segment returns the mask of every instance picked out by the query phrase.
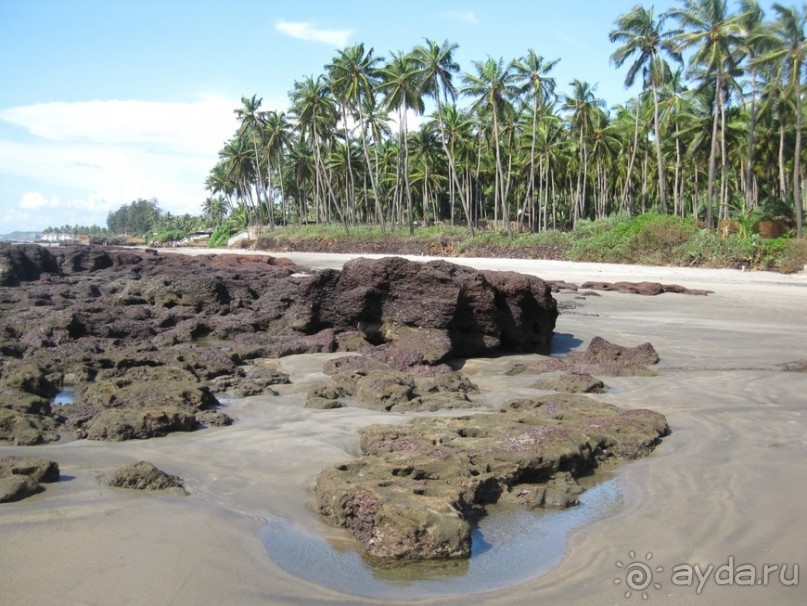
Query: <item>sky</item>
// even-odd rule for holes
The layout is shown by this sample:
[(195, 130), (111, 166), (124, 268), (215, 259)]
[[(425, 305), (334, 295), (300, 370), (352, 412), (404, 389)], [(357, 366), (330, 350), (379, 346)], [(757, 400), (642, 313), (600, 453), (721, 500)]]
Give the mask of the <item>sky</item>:
[[(530, 48), (548, 59), (561, 59), (554, 72), (559, 93), (569, 92), (573, 78), (597, 84), (597, 92), (611, 107), (636, 93), (623, 87), (627, 65), (618, 71), (609, 61), (615, 47), (607, 38), (618, 16), (630, 10), (638, 0), (440, 0), (400, 2), (229, 0), (0, 0), (0, 177), (0, 233), (67, 225), (105, 225), (108, 212), (137, 198), (156, 198), (165, 212), (199, 214), (206, 195), (204, 182), (222, 146), (237, 128), (234, 111), (243, 95), (263, 98), (262, 109), (288, 110), (288, 93), (297, 79), (322, 73), (339, 49), (361, 41), (378, 56), (389, 57), (390, 51), (408, 51), (426, 39), (459, 44), (455, 56), (463, 72), (472, 71), (472, 61), (503, 58), (506, 62), (525, 55)], [(659, 13), (674, 6), (674, 0), (645, 2)]]

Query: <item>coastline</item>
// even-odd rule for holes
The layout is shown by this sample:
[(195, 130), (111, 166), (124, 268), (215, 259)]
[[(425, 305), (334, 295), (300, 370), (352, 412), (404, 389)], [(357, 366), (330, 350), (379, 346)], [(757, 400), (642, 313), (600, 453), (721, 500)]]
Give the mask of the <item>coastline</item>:
[[(582, 603), (624, 603), (624, 590), (613, 583), (631, 549), (665, 568), (688, 562), (723, 564), (731, 555), (744, 562), (800, 562), (805, 527), (800, 504), (807, 494), (807, 419), (803, 413), (803, 373), (782, 373), (776, 365), (807, 358), (807, 328), (802, 316), (807, 275), (523, 260), (458, 258), (442, 260), (488, 269), (504, 268), (569, 282), (651, 280), (713, 290), (707, 298), (668, 294), (656, 297), (603, 293), (560, 315), (556, 332), (587, 342), (596, 334), (628, 346), (650, 340), (662, 356), (658, 378), (605, 378), (612, 390), (597, 398), (627, 407), (650, 407), (666, 415), (674, 431), (650, 457), (617, 469), (625, 504), (618, 513), (575, 532), (559, 565), (544, 575), (505, 590), (473, 596), (491, 604)], [(306, 507), (311, 482), (321, 469), (357, 454), (356, 428), (369, 423), (404, 422), (407, 417), (349, 408), (337, 411), (312, 411), (301, 408), (306, 384), (319, 380), (322, 354), (280, 360), (294, 382), (274, 398), (248, 398), (231, 404), (238, 421), (234, 427), (118, 444), (76, 441), (22, 449), (0, 445), (0, 456), (35, 453), (59, 460), (64, 480), (33, 499), (0, 507), (0, 564), (5, 572), (4, 593), (10, 603), (219, 603), (224, 604), (377, 603), (329, 590), (288, 574), (269, 559), (258, 536), (263, 515), (273, 515), (325, 535), (341, 535), (320, 522)], [(115, 465), (143, 458), (187, 479), (190, 498), (123, 494), (99, 485), (96, 477)], [(705, 604), (802, 603), (806, 590), (774, 583), (764, 587), (715, 586), (712, 582), (696, 599)], [(383, 255), (320, 255), (233, 250), (233, 254), (273, 254), (307, 266), (340, 267), (348, 257)], [(672, 586), (666, 571), (653, 595), (673, 604), (692, 603), (695, 588)], [(513, 386), (498, 374), (487, 373), (487, 392), (504, 399)], [(464, 604), (467, 595), (418, 601), (417, 603)], [(503, 359), (479, 364), (488, 371)], [(192, 249), (194, 254), (220, 253), (209, 249)], [(558, 298), (575, 300), (572, 292)]]

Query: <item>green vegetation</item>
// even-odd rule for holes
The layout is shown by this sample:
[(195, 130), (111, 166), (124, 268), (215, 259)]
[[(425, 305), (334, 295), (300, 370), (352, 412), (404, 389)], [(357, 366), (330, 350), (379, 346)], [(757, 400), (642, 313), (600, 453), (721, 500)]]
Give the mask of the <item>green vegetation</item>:
[[(222, 148), (205, 184), (213, 196), (204, 203), (205, 215), (215, 225), (226, 222), (274, 227), (296, 224), (334, 225), (346, 233), (374, 223), (384, 237), (394, 238), (402, 229), (414, 237), (417, 225), (444, 224), (463, 227), (472, 235), (488, 226), (518, 240), (523, 227), (533, 233), (567, 229), (614, 216), (636, 216), (651, 212), (684, 218), (713, 230), (717, 221), (738, 220), (743, 240), (752, 241), (752, 226), (771, 209), (801, 236), (803, 219), (802, 190), (802, 74), (807, 54), (807, 9), (776, 4), (766, 16), (756, 0), (740, 0), (731, 8), (726, 0), (679, 0), (673, 9), (661, 15), (640, 5), (615, 18), (610, 38), (615, 45), (612, 60), (616, 68), (626, 68), (626, 86), (641, 78), (642, 92), (627, 103), (608, 108), (593, 84), (574, 79), (563, 92), (551, 73), (560, 59), (546, 59), (532, 49), (514, 60), (492, 57), (472, 62), (465, 72), (455, 60), (457, 44), (429, 40), (407, 51), (392, 51), (387, 59), (360, 43), (338, 51), (322, 72), (291, 83), (290, 112), (264, 111), (259, 96), (244, 97), (235, 112), (240, 126)], [(408, 114), (427, 114), (416, 129), (408, 127)], [(635, 251), (617, 248), (613, 257), (631, 256)], [(619, 238), (623, 228), (603, 238)], [(580, 243), (575, 254), (589, 254)]]

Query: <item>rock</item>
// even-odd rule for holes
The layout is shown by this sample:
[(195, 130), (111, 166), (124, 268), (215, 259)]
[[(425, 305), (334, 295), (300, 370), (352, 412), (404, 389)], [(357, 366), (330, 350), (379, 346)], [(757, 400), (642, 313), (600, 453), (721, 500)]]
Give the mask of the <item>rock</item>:
[(305, 405), (306, 408), (326, 410), (341, 408), (345, 406), (345, 404), (339, 400), (309, 395), (306, 400)]
[(177, 476), (170, 475), (159, 469), (147, 461), (141, 461), (122, 467), (105, 478), (105, 483), (111, 487), (153, 491), (169, 491), (179, 494), (187, 495), (183, 480)]
[[(422, 264), (395, 257), (386, 257), (378, 260), (357, 259), (346, 264), (342, 271), (324, 271), (307, 279), (301, 285), (299, 299), (289, 310), (290, 326), (303, 333), (313, 334), (329, 327), (349, 330), (357, 327), (370, 344), (396, 343), (402, 351), (410, 351), (427, 363), (440, 362), (448, 356), (467, 357), (483, 354), (499, 348), (514, 351), (548, 352), (557, 313), (557, 308), (548, 284), (539, 279), (510, 272), (480, 272), (441, 261)], [(428, 338), (419, 343), (412, 329), (427, 330)]]
[(190, 371), (177, 366), (137, 366), (107, 373), (104, 377), (99, 376), (95, 381), (76, 394), (76, 402), (93, 406), (99, 409), (108, 407), (123, 408), (154, 408), (173, 407), (194, 412), (215, 407), (220, 404), (209, 389)]
[(532, 385), (533, 388), (537, 389), (570, 393), (601, 393), (605, 391), (605, 384), (600, 380), (587, 373), (577, 373), (571, 372), (549, 377), (542, 378)]
[[(60, 473), (58, 463), (38, 457), (23, 457), (19, 458), (15, 457), (8, 461), (6, 465), (13, 475), (22, 475), (30, 477), (39, 482), (50, 483), (59, 481)], [(0, 465), (1, 470), (3, 465)]]
[(786, 372), (807, 372), (807, 360), (801, 360), (780, 365), (781, 369)]
[(196, 422), (202, 425), (219, 427), (232, 425), (233, 421), (232, 416), (220, 411), (207, 410), (198, 412), (195, 415)]
[(0, 503), (5, 503), (18, 501), (42, 491), (42, 487), (34, 478), (23, 475), (12, 475), (0, 479)]
[(39, 280), (43, 274), (59, 274), (59, 268), (55, 258), (48, 249), (35, 245), (12, 245), (0, 243), (0, 286), (16, 286), (23, 282)]
[(126, 410), (108, 409), (100, 412), (96, 418), (88, 425), (86, 437), (91, 440), (123, 441), (133, 439), (146, 439), (154, 437), (161, 437), (176, 431), (192, 431), (196, 429), (197, 423), (194, 414), (178, 409), (154, 409)]
[(658, 354), (650, 343), (646, 343), (633, 347), (627, 347), (611, 343), (596, 335), (592, 340), (585, 352), (570, 352), (567, 358), (573, 369), (578, 372), (584, 372), (588, 371), (594, 374), (601, 374), (609, 376), (638, 375), (651, 375), (656, 374), (646, 366), (657, 364), (659, 360)]
[(0, 439), (8, 440), (17, 446), (28, 446), (58, 440), (59, 436), (56, 422), (53, 418), (43, 415), (21, 413), (11, 410), (0, 408)]
[(406, 426), (371, 426), (360, 430), (361, 457), (324, 471), (317, 477), (315, 506), (322, 516), (352, 533), (372, 557), (399, 559), (423, 559), (469, 557), (471, 523), (484, 513), (486, 505), (497, 502), (502, 497), (533, 506), (563, 507), (574, 504), (580, 491), (573, 479), (611, 460), (635, 458), (647, 454), (669, 429), (663, 416), (647, 410), (625, 410), (581, 396), (562, 395), (511, 401), (501, 412), (463, 417), (418, 418)]
[(598, 291), (613, 291), (628, 294), (637, 294), (647, 296), (655, 296), (664, 293), (671, 293), (704, 296), (709, 294), (713, 291), (694, 289), (690, 289), (677, 285), (666, 285), (654, 282), (639, 282), (637, 283), (622, 281), (614, 283), (604, 282), (584, 282), (580, 288)]

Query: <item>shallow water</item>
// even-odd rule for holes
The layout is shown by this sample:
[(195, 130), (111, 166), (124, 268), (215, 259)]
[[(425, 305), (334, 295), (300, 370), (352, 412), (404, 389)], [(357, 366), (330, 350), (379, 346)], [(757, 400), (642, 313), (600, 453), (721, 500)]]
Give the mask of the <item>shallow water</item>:
[(615, 478), (601, 483), (583, 493), (578, 506), (563, 510), (547, 510), (529, 511), (519, 507), (493, 507), (490, 514), (482, 519), (472, 533), (472, 554), (470, 560), (418, 563), (385, 567), (373, 566), (361, 557), (354, 543), (332, 544), (322, 537), (310, 534), (282, 519), (270, 517), (260, 534), (269, 555), (274, 562), (291, 574), (332, 589), (351, 594), (375, 598), (416, 598), (463, 593), (477, 593), (515, 585), (546, 572), (557, 565), (564, 553), (568, 534), (579, 527), (614, 514), (622, 504), (622, 493)]
[(68, 389), (64, 389), (57, 393), (54, 397), (51, 403), (59, 406), (73, 404), (75, 397), (75, 391)]

